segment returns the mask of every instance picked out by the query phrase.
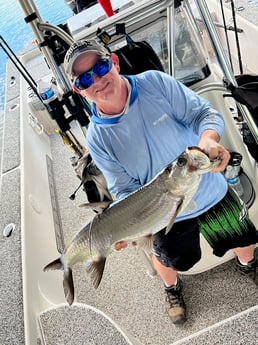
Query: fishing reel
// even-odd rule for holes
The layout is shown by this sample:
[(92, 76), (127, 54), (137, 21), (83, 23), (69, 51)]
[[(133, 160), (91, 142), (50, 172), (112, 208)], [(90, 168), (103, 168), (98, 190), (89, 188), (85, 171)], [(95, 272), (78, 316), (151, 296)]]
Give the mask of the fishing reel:
[(68, 197), (72, 200), (75, 200), (76, 194), (82, 186), (87, 196), (88, 202), (91, 203), (106, 201), (112, 201), (113, 199), (108, 189), (105, 177), (102, 173), (97, 167), (93, 161), (91, 156), (88, 152), (82, 157), (73, 163), (74, 169), (77, 176), (81, 181), (79, 185), (73, 193)]

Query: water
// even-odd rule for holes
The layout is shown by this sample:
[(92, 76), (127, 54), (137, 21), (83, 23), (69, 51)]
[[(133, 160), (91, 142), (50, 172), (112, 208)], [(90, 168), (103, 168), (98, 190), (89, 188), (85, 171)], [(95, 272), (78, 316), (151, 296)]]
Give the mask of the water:
[[(33, 46), (32, 42), (34, 39), (33, 34), (31, 30), (30, 25), (25, 23), (23, 12), (19, 4), (18, 0), (0, 0), (0, 34), (15, 53), (21, 52)], [(68, 18), (72, 16), (72, 10), (65, 4), (65, 0), (34, 0), (43, 21), (53, 24), (64, 24)], [(0, 47), (0, 172), (1, 170), (2, 140), (3, 138), (3, 123), (5, 90), (5, 75), (7, 58), (1, 46)]]
[[(19, 4), (18, 0), (0, 0), (0, 35), (4, 38), (15, 53), (22, 51), (32, 46), (32, 42), (34, 38), (29, 24), (26, 24), (24, 20), (24, 15)], [(53, 24), (58, 24), (65, 23), (68, 18), (72, 16), (72, 10), (65, 4), (65, 0), (34, 0), (43, 21)], [(5, 73), (7, 58), (0, 46), (0, 121), (4, 106), (5, 84)]]

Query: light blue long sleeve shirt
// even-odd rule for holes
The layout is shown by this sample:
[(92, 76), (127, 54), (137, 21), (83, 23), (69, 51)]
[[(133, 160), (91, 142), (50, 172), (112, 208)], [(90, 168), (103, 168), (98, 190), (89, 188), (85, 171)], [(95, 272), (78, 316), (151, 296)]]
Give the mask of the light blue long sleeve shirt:
[[(129, 108), (127, 113), (117, 117), (102, 118), (98, 116), (95, 104), (91, 105), (93, 114), (87, 133), (87, 142), (89, 151), (95, 163), (103, 173), (106, 178), (110, 192), (120, 199), (151, 180), (165, 167), (174, 160), (189, 146), (194, 146), (198, 145), (201, 133), (205, 130), (210, 129), (214, 130), (221, 136), (224, 130), (224, 123), (222, 115), (212, 108), (209, 102), (198, 96), (194, 92), (172, 77), (162, 72), (156, 71), (149, 71), (133, 76), (126, 76), (132, 87)], [(194, 197), (195, 208), (178, 216), (176, 221), (196, 217), (209, 209), (222, 199), (227, 191), (227, 183), (221, 173), (207, 173), (202, 176), (200, 187)]]

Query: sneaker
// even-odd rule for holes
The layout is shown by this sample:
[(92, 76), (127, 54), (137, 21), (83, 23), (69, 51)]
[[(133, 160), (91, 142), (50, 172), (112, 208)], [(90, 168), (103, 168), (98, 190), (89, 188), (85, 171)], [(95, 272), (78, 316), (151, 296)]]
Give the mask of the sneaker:
[(179, 324), (183, 324), (186, 320), (186, 309), (182, 294), (182, 290), (183, 286), (182, 281), (178, 278), (177, 284), (172, 286), (168, 288), (165, 287), (166, 299), (166, 309), (170, 318), (174, 324), (179, 325)]
[(236, 268), (240, 273), (245, 275), (252, 279), (258, 287), (258, 262), (257, 258), (255, 258), (246, 265), (241, 264), (238, 259), (237, 257), (235, 260), (235, 266)]

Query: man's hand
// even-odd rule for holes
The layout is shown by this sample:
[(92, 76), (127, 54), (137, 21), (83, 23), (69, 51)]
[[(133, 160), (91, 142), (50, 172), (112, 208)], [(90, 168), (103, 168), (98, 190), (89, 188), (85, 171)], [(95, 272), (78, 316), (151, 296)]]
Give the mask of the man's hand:
[(230, 153), (218, 142), (220, 138), (219, 137), (217, 133), (213, 130), (207, 130), (202, 133), (199, 144), (198, 146), (208, 155), (211, 160), (217, 158), (218, 156), (221, 160), (221, 163), (211, 172), (220, 172), (225, 170), (227, 165), (230, 158)]

